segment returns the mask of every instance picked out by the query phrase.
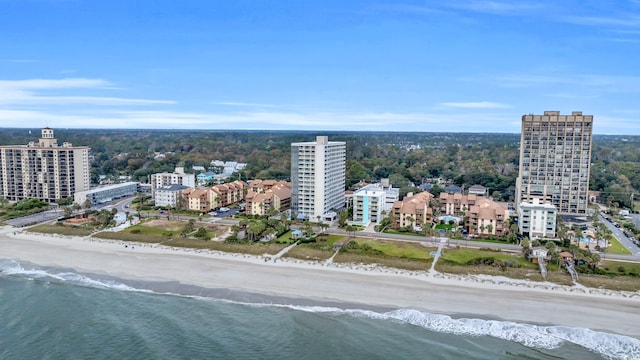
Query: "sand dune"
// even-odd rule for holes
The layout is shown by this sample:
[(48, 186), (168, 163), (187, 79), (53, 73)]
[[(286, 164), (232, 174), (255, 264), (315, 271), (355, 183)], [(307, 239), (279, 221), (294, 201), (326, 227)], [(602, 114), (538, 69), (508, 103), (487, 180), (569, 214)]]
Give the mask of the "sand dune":
[(137, 244), (132, 248), (131, 243), (98, 239), (27, 233), (8, 227), (0, 228), (0, 257), (26, 261), (43, 266), (72, 268), (79, 272), (102, 274), (130, 280), (173, 281), (209, 288), (222, 288), (280, 296), (316, 300), (321, 303), (326, 301), (398, 308), (412, 308), (430, 312), (470, 317), (479, 317), (530, 323), (582, 327), (627, 335), (640, 338), (640, 293), (620, 292), (509, 279), (500, 277), (480, 276), (461, 276), (383, 268), (373, 265), (355, 265), (316, 263), (284, 258), (274, 262), (259, 256), (222, 253), (213, 251), (172, 248), (157, 245)]

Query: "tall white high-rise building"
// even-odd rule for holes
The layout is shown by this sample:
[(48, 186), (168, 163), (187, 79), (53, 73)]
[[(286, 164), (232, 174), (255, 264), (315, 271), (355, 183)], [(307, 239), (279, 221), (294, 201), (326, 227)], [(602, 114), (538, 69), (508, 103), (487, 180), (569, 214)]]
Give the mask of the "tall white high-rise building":
[(314, 221), (333, 210), (341, 209), (344, 205), (345, 197), (346, 142), (329, 141), (327, 136), (317, 136), (315, 142), (300, 142), (291, 144), (291, 179), (292, 189), (291, 202), (292, 216)]
[(518, 210), (520, 202), (533, 203), (533, 199), (538, 199), (538, 204), (550, 204), (556, 207), (558, 214), (563, 215), (583, 215), (587, 213), (589, 182), (589, 176), (591, 157), (593, 115), (584, 115), (578, 111), (574, 112), (570, 115), (560, 115), (560, 111), (545, 111), (543, 115), (523, 115), (522, 122), (519, 174), (516, 184), (516, 201)]
[(89, 147), (85, 146), (74, 147), (69, 141), (58, 146), (53, 129), (46, 127), (41, 130), (41, 137), (38, 142), (30, 142), (26, 145), (12, 145), (0, 146), (0, 196), (12, 201), (17, 201), (30, 198), (51, 202), (64, 198), (73, 198), (76, 192), (86, 191), (90, 189), (89, 166)]

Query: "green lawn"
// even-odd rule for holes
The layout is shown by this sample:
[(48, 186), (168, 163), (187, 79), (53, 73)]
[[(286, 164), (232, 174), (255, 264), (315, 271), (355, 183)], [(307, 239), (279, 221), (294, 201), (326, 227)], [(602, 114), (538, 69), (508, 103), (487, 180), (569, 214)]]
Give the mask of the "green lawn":
[(529, 266), (531, 265), (524, 257), (512, 254), (496, 251), (468, 249), (448, 249), (443, 252), (440, 259), (460, 265), (465, 265), (470, 264), (480, 259), (494, 259), (502, 261), (516, 261), (524, 266)]
[(602, 267), (607, 271), (618, 273), (621, 275), (628, 274), (636, 274), (636, 276), (640, 275), (640, 263), (635, 263), (619, 261), (606, 260), (602, 262)]
[(278, 243), (290, 243), (292, 242), (291, 237), (292, 232), (291, 230), (286, 232), (274, 240), (273, 241), (273, 242)]
[(429, 253), (435, 249), (431, 248), (427, 248), (415, 243), (409, 243), (397, 241), (392, 242), (386, 241), (364, 241), (358, 243), (367, 243), (374, 250), (380, 251), (382, 254), (393, 257), (413, 259), (421, 259), (426, 260), (434, 258)]
[(606, 253), (615, 254), (627, 255), (631, 255), (631, 252), (618, 241), (615, 237), (611, 237), (609, 241), (610, 241), (610, 246), (606, 249)]

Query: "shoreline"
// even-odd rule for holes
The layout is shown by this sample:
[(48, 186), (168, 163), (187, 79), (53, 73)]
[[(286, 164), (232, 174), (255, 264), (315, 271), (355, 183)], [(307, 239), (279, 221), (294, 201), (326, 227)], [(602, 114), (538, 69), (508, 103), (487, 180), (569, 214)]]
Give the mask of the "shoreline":
[(304, 306), (356, 307), (366, 309), (411, 309), (456, 317), (469, 317), (518, 322), (531, 324), (579, 327), (640, 338), (640, 292), (622, 292), (478, 275), (464, 276), (384, 268), (373, 265), (343, 264), (330, 264), (283, 258), (274, 263), (259, 256), (203, 250), (167, 247), (162, 245), (124, 242), (113, 240), (30, 233), (7, 226), (0, 229), (0, 258), (9, 258), (39, 266), (74, 270), (81, 273), (122, 280), (126, 284), (136, 283), (159, 286), (171, 284), (186, 291), (187, 287), (213, 293), (243, 294), (250, 297), (287, 301)]

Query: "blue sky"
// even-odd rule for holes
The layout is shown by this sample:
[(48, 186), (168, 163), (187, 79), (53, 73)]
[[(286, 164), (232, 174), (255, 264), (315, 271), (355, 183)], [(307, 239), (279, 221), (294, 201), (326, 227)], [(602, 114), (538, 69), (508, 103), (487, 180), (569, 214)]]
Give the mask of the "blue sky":
[(485, 1), (481, 0), (421, 1), (373, 1), (146, 0), (0, 0), (0, 127), (154, 128), (312, 130), (519, 132), (521, 115), (549, 110), (593, 114), (595, 134), (640, 134), (640, 0)]

